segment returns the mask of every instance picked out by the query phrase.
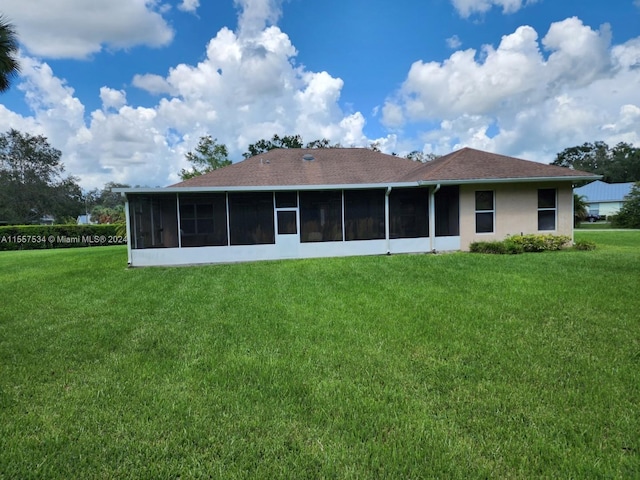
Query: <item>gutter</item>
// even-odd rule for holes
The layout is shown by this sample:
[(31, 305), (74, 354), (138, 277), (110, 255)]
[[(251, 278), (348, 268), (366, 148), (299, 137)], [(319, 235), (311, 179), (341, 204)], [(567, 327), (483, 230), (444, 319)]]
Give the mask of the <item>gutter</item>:
[(298, 191), (337, 190), (383, 189), (390, 187), (404, 187), (413, 188), (421, 186), (415, 181), (409, 182), (374, 183), (360, 184), (319, 184), (297, 185), (257, 185), (235, 186), (219, 186), (177, 187), (173, 186), (165, 187), (126, 187), (114, 188), (113, 192), (124, 194), (130, 193), (132, 194), (179, 193), (248, 192)]
[(588, 176), (569, 176), (539, 177), (521, 177), (499, 178), (490, 179), (490, 178), (469, 179), (461, 180), (439, 180), (435, 181), (421, 180), (417, 182), (419, 186), (459, 185), (472, 184), (483, 184), (506, 183), (527, 183), (559, 181), (593, 181), (603, 178), (599, 175)]
[(186, 193), (241, 192), (251, 191), (255, 192), (266, 191), (294, 191), (317, 190), (340, 190), (373, 189), (393, 187), (426, 187), (444, 185), (515, 183), (548, 182), (555, 181), (594, 181), (602, 178), (602, 176), (592, 175), (588, 176), (542, 177), (520, 177), (489, 179), (441, 180), (425, 180), (402, 182), (363, 184), (319, 184), (297, 185), (257, 185), (213, 186), (200, 186), (178, 187), (173, 186), (163, 187), (126, 187), (114, 188), (112, 192), (124, 194)]

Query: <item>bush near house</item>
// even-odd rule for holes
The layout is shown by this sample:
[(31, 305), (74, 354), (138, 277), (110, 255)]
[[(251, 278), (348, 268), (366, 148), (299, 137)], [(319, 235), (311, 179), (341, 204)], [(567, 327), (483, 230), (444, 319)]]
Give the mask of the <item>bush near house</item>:
[(564, 246), (568, 245), (571, 240), (569, 236), (562, 235), (542, 234), (529, 234), (525, 235), (516, 235), (508, 237), (507, 241), (512, 242), (523, 247), (524, 252), (532, 252), (553, 251), (562, 249)]
[(126, 231), (123, 224), (91, 225), (17, 225), (0, 227), (0, 251), (13, 250), (28, 250), (112, 245), (127, 244)]
[(474, 253), (503, 254), (517, 254), (525, 252), (522, 246), (512, 242), (506, 241), (495, 241), (473, 242), (470, 246), (470, 251)]
[(569, 244), (572, 238), (562, 235), (540, 234), (529, 234), (525, 235), (516, 235), (510, 236), (502, 241), (495, 241), (473, 242), (470, 246), (470, 252), (475, 253), (510, 254), (516, 254), (526, 252), (538, 252), (559, 250)]

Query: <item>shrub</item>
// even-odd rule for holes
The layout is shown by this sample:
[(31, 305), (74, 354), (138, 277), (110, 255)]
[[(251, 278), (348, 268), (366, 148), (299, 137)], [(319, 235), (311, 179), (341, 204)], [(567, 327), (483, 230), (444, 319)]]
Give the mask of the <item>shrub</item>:
[(524, 249), (522, 245), (518, 244), (517, 242), (513, 242), (508, 238), (501, 243), (504, 243), (506, 249), (506, 253), (513, 254), (517, 254), (524, 253)]
[(525, 252), (536, 252), (560, 250), (571, 241), (570, 237), (562, 235), (542, 234), (528, 234), (524, 235), (516, 235), (508, 237), (508, 240), (522, 247)]
[(506, 253), (506, 247), (504, 242), (498, 241), (483, 241), (479, 242), (474, 242), (470, 244), (470, 251), (474, 253), (504, 254)]
[(126, 244), (126, 233), (123, 234), (122, 226), (118, 224), (102, 225), (73, 225), (26, 225), (4, 226), (0, 227), (0, 251), (9, 250), (24, 250), (97, 246)]
[(586, 251), (590, 251), (595, 249), (597, 245), (593, 242), (584, 240), (580, 240), (574, 243), (574, 249), (579, 250)]
[(474, 253), (509, 254), (517, 254), (525, 252), (537, 252), (559, 250), (565, 246), (571, 241), (570, 237), (561, 235), (542, 234), (528, 234), (526, 235), (516, 235), (507, 237), (504, 241), (488, 241), (474, 242), (470, 244), (470, 251)]

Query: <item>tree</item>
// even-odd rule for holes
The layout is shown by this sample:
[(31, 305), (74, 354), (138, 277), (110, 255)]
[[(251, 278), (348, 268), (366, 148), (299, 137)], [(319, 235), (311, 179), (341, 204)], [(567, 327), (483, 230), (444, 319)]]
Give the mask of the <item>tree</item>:
[(574, 226), (579, 225), (582, 221), (586, 220), (589, 214), (588, 205), (587, 201), (585, 196), (574, 193)]
[(20, 68), (17, 57), (19, 46), (16, 33), (13, 25), (6, 20), (1, 14), (0, 17), (0, 93), (9, 89), (12, 78), (19, 73)]
[(226, 166), (232, 163), (228, 156), (228, 150), (226, 145), (217, 143), (217, 139), (213, 139), (209, 134), (201, 137), (197, 146), (194, 152), (188, 152), (185, 156), (188, 161), (192, 163), (192, 170), (181, 169), (180, 176), (182, 180), (186, 180)]
[(624, 182), (636, 182), (640, 181), (640, 148), (636, 148), (629, 144), (620, 141), (611, 151), (611, 160), (608, 166), (607, 173), (611, 183)]
[(102, 190), (94, 189), (84, 194), (85, 211), (90, 212), (92, 221), (100, 224), (107, 223), (123, 223), (125, 219), (124, 207), (125, 203), (124, 197), (119, 193), (112, 192), (114, 188), (127, 188), (131, 185), (112, 182), (107, 182)]
[(44, 215), (53, 215), (58, 222), (62, 219), (75, 218), (83, 209), (83, 199), (81, 190), (74, 177), (63, 177), (64, 167), (60, 162), (61, 152), (50, 145), (44, 136), (35, 136), (12, 129), (0, 136), (0, 220), (12, 224), (22, 224), (39, 223)]
[[(303, 143), (301, 135), (295, 135), (279, 137), (277, 134), (274, 134), (271, 140), (262, 139), (255, 143), (248, 146), (248, 151), (242, 154), (245, 159), (274, 149), (283, 148), (303, 148)], [(312, 146), (307, 148), (313, 148)]]
[(623, 142), (617, 144), (614, 148), (610, 148), (605, 142), (598, 141), (568, 148), (557, 154), (556, 158), (552, 164), (602, 175), (605, 182), (610, 183), (631, 182), (640, 181), (640, 149)]
[(415, 150), (407, 154), (406, 158), (411, 160), (420, 162), (425, 163), (434, 160), (440, 156), (433, 153), (426, 153), (426, 155), (423, 151)]
[(633, 185), (629, 194), (625, 198), (625, 202), (619, 212), (612, 219), (612, 226), (622, 228), (640, 228), (640, 182), (638, 182)]
[(380, 143), (378, 142), (371, 142), (369, 145), (368, 149), (369, 149), (375, 152), (380, 152)]
[(341, 143), (331, 144), (330, 145), (330, 141), (326, 138), (322, 138), (324, 139), (319, 139), (309, 142), (305, 145), (305, 148), (312, 149), (337, 148), (342, 148), (340, 144)]
[[(303, 148), (303, 140), (299, 134), (280, 137), (279, 135), (274, 134), (271, 140), (262, 139), (253, 144), (250, 144), (247, 152), (243, 153), (243, 157), (246, 159), (274, 149), (285, 148)], [(317, 139), (307, 143), (304, 148), (313, 149), (336, 148), (343, 148), (339, 143), (331, 144), (329, 139), (325, 138)]]

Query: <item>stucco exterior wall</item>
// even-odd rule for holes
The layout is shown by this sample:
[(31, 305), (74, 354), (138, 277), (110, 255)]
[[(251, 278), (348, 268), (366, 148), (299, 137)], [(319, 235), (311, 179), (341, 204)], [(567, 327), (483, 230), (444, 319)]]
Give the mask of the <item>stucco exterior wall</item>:
[(598, 203), (591, 203), (588, 208), (590, 212), (597, 212), (598, 215), (604, 216), (608, 216), (617, 214), (620, 210), (624, 204), (624, 202), (602, 202)]
[[(547, 182), (541, 183), (462, 185), (460, 189), (460, 244), (461, 250), (468, 250), (471, 243), (475, 241), (489, 241), (502, 240), (508, 236), (522, 233), (526, 234), (549, 233), (556, 235), (564, 235), (573, 236), (573, 194), (572, 185), (567, 182)], [(494, 220), (494, 232), (477, 234), (475, 222), (475, 193), (479, 190), (494, 190), (495, 213)], [(557, 205), (556, 226), (555, 230), (538, 231), (538, 188), (555, 188), (557, 192)]]

